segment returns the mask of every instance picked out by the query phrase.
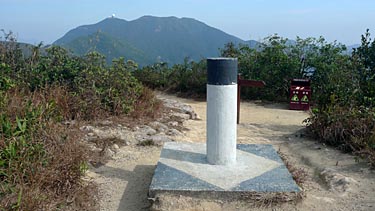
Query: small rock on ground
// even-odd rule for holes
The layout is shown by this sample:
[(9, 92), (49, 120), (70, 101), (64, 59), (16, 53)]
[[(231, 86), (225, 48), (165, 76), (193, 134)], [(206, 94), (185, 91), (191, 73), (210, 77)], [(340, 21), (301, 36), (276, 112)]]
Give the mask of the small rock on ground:
[(319, 174), (326, 183), (330, 189), (339, 192), (345, 192), (350, 191), (352, 186), (357, 184), (358, 182), (355, 180), (349, 177), (347, 177), (339, 173), (335, 170), (330, 168), (326, 168)]
[(165, 132), (169, 129), (168, 126), (167, 126), (164, 124), (160, 122), (156, 121), (149, 123), (149, 127), (150, 125), (151, 127), (159, 132)]

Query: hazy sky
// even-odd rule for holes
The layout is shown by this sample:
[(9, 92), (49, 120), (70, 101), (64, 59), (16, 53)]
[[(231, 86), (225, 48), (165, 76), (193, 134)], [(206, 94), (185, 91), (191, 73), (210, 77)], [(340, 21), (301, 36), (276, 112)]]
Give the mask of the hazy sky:
[(11, 30), (18, 36), (18, 40), (35, 44), (41, 41), (48, 44), (63, 36), (67, 31), (80, 25), (96, 23), (113, 14), (122, 19), (133, 20), (145, 15), (187, 17), (193, 18), (246, 40), (252, 39), (258, 40), (274, 33), (293, 39), (298, 35), (303, 38), (324, 36), (329, 41), (336, 40), (348, 45), (360, 43), (360, 37), (368, 27), (375, 36), (375, 0), (235, 0), (231, 1), (217, 0), (95, 0), (0, 0), (0, 29)]

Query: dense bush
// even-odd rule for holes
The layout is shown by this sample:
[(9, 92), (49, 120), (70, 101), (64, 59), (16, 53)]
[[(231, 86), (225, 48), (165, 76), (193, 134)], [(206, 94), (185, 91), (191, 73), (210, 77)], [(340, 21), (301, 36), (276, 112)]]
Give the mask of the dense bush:
[(156, 64), (148, 66), (146, 66), (140, 69), (138, 69), (133, 72), (134, 76), (146, 86), (153, 89), (162, 89), (167, 88), (169, 75), (171, 74), (172, 69), (168, 68), (168, 67), (167, 63), (156, 63)]
[[(302, 39), (297, 37), (296, 41), (291, 41), (275, 35), (264, 39), (256, 48), (251, 48), (247, 45), (236, 45), (232, 43), (227, 43), (221, 51), (221, 56), (238, 58), (239, 72), (244, 79), (261, 80), (265, 81), (267, 85), (263, 88), (252, 88), (242, 89), (242, 97), (250, 99), (259, 99), (275, 101), (287, 101), (289, 97), (289, 92), (290, 80), (294, 78), (302, 78), (311, 77), (313, 81), (314, 97), (327, 98), (323, 93), (327, 91), (326, 85), (330, 79), (329, 77), (344, 69), (350, 69), (351, 65), (350, 60), (348, 55), (343, 54), (346, 49), (343, 45), (336, 43), (328, 43), (322, 38), (317, 39), (313, 38)], [(169, 67), (164, 63), (144, 67), (134, 72), (135, 77), (148, 87), (204, 96), (205, 95), (206, 73), (206, 61), (202, 60), (198, 63), (185, 59), (184, 64), (179, 64)]]
[(375, 40), (371, 41), (371, 37), (368, 29), (365, 34), (366, 35), (362, 35), (361, 44), (357, 49), (354, 49), (352, 56), (352, 60), (355, 64), (357, 77), (359, 82), (360, 92), (357, 99), (362, 104), (368, 107), (375, 107)]
[(374, 107), (375, 92), (374, 79), (375, 71), (374, 67), (375, 57), (375, 43), (370, 41), (371, 39), (368, 31), (362, 37), (362, 45), (358, 48), (354, 50), (350, 58), (340, 55), (334, 57), (328, 53), (321, 65), (329, 66), (328, 71), (322, 72), (313, 77), (314, 81), (317, 81), (322, 84), (316, 88), (316, 104), (310, 118), (306, 120), (308, 129), (317, 139), (335, 146), (339, 146), (343, 150), (352, 152), (360, 156), (368, 159), (373, 166), (375, 166), (375, 111)]
[(61, 123), (65, 120), (92, 120), (112, 115), (127, 115), (137, 117), (151, 117), (156, 115), (161, 108), (161, 103), (149, 89), (143, 87), (131, 73), (138, 68), (136, 63), (121, 58), (113, 61), (111, 66), (106, 65), (104, 56), (92, 51), (84, 57), (76, 57), (71, 55), (63, 48), (54, 45), (44, 50), (41, 45), (32, 47), (28, 46), (24, 47), (30, 51), (30, 55), (23, 55), (23, 50), (10, 34), (5, 35), (5, 42), (0, 42), (0, 210), (51, 210), (62, 209), (67, 203), (76, 205), (74, 209), (89, 209), (94, 199), (87, 196), (86, 186), (82, 182), (81, 177), (87, 168), (88, 150), (79, 141), (79, 131)]
[[(107, 67), (104, 56), (96, 52), (88, 53), (84, 58), (71, 56), (65, 49), (55, 46), (47, 48), (43, 54), (39, 46), (33, 47), (31, 56), (26, 58), (22, 56), (14, 56), (19, 54), (20, 49), (13, 46), (18, 44), (12, 44), (11, 47), (3, 46), (3, 50), (0, 54), (0, 88), (4, 90), (16, 86), (23, 87), (31, 91), (41, 89), (47, 86), (65, 86), (67, 93), (76, 105), (72, 105), (73, 112), (70, 118), (74, 119), (78, 118), (87, 119), (93, 118), (96, 114), (99, 115), (105, 113), (118, 115), (121, 114), (128, 114), (134, 111), (134, 106), (144, 90), (143, 86), (138, 81), (131, 73), (138, 68), (135, 62), (129, 61), (125, 62), (123, 58), (117, 59), (113, 61), (111, 66)], [(16, 57), (18, 62), (13, 62)]]
[(48, 89), (31, 93), (24, 90), (13, 89), (1, 94), (2, 102), (0, 112), (0, 209), (9, 210), (38, 210), (43, 209), (50, 210), (57, 205), (65, 203), (66, 197), (68, 195), (72, 196), (79, 192), (81, 187), (80, 180), (86, 169), (86, 161), (87, 153), (84, 147), (75, 139), (77, 138), (72, 131), (68, 131), (63, 125), (55, 123), (61, 118), (59, 109), (53, 99), (44, 97), (51, 94), (52, 89)]
[(274, 101), (287, 101), (289, 98), (289, 88), (291, 79), (296, 78), (311, 78), (314, 92), (313, 99), (314, 100), (320, 97), (325, 98), (323, 95), (326, 90), (325, 87), (328, 79), (327, 74), (331, 72), (347, 66), (346, 62), (350, 58), (342, 53), (346, 50), (345, 46), (335, 43), (328, 43), (322, 38), (310, 38), (302, 39), (298, 37), (294, 42), (274, 35), (264, 39), (256, 49), (252, 49), (245, 45), (239, 45), (238, 47), (231, 43), (227, 44), (221, 51), (222, 56), (237, 57), (239, 64), (239, 71), (244, 79), (261, 80), (265, 81), (267, 85), (261, 89), (248, 88), (243, 90), (242, 96), (245, 98), (269, 100)]
[(185, 95), (200, 97), (205, 95), (206, 91), (206, 83), (207, 79), (206, 66), (206, 61), (202, 60), (199, 62), (190, 61), (186, 58), (183, 64), (177, 64), (169, 68), (166, 63), (155, 64), (151, 66), (147, 66), (135, 71), (134, 74), (135, 77), (148, 87), (153, 88), (165, 90)]
[(367, 158), (373, 166), (375, 163), (375, 110), (370, 108), (360, 107), (345, 107), (338, 105), (332, 105), (328, 109), (313, 113), (311, 117), (307, 121), (309, 130), (314, 136), (314, 137), (323, 142), (333, 146), (337, 146), (338, 148), (347, 152), (354, 152), (354, 154)]

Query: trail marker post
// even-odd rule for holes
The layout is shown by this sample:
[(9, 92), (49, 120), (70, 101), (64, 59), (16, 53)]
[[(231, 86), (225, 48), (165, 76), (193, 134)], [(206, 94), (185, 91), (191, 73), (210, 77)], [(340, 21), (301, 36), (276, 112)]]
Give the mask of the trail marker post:
[(206, 150), (208, 163), (216, 165), (232, 165), (236, 163), (236, 145), (237, 133), (236, 118), (235, 114), (237, 105), (237, 99), (236, 101), (238, 85), (237, 87), (237, 58), (209, 58), (207, 62), (208, 81), (207, 84), (207, 149)]
[[(197, 200), (214, 197), (224, 201), (233, 199), (242, 200), (248, 196), (257, 196), (253, 199), (259, 201), (259, 197), (264, 195), (268, 198), (277, 199), (283, 194), (287, 193), (288, 199), (297, 199), (301, 190), (295, 182), (272, 145), (268, 144), (237, 144), (237, 135), (236, 112), (239, 95), (240, 85), (255, 87), (264, 86), (264, 82), (242, 80), (237, 75), (237, 58), (208, 58), (207, 63), (208, 80), (207, 85), (207, 144), (202, 143), (180, 142), (165, 142), (149, 189), (149, 197), (162, 200), (164, 194), (178, 198), (182, 196), (197, 196)], [(159, 204), (171, 204), (162, 202)], [(178, 207), (182, 204), (177, 203)], [(191, 204), (187, 205), (191, 208)]]

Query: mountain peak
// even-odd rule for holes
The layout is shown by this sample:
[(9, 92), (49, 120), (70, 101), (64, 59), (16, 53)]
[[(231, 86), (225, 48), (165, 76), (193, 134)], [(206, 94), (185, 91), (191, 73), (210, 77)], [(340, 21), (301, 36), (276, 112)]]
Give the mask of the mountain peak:
[(145, 15), (137, 19), (138, 20), (153, 19), (181, 19), (179, 18), (174, 16), (162, 17), (149, 15)]
[(204, 24), (204, 23), (195, 19), (186, 17), (181, 17), (181, 18), (174, 16), (162, 17), (147, 15), (145, 15), (133, 21), (162, 21), (160, 22), (167, 21), (171, 21), (185, 23), (183, 22), (196, 23)]
[(141, 65), (151, 64), (157, 61), (163, 61), (171, 64), (182, 63), (187, 56), (193, 60), (199, 60), (206, 57), (214, 57), (219, 55), (218, 48), (223, 48), (225, 44), (229, 42), (246, 44), (246, 42), (234, 36), (228, 34), (218, 29), (209, 26), (204, 23), (194, 19), (185, 17), (179, 18), (174, 16), (166, 17), (158, 17), (147, 15), (134, 20), (128, 21), (113, 17), (107, 18), (95, 24), (82, 26), (72, 30), (54, 43), (70, 49), (77, 54), (84, 54), (90, 51), (95, 50), (105, 55), (108, 61), (120, 56), (134, 60)]
[(103, 23), (103, 22), (106, 23), (112, 23), (110, 22), (114, 23), (117, 23), (128, 22), (127, 20), (118, 18), (116, 17), (108, 17), (106, 18), (96, 24)]

